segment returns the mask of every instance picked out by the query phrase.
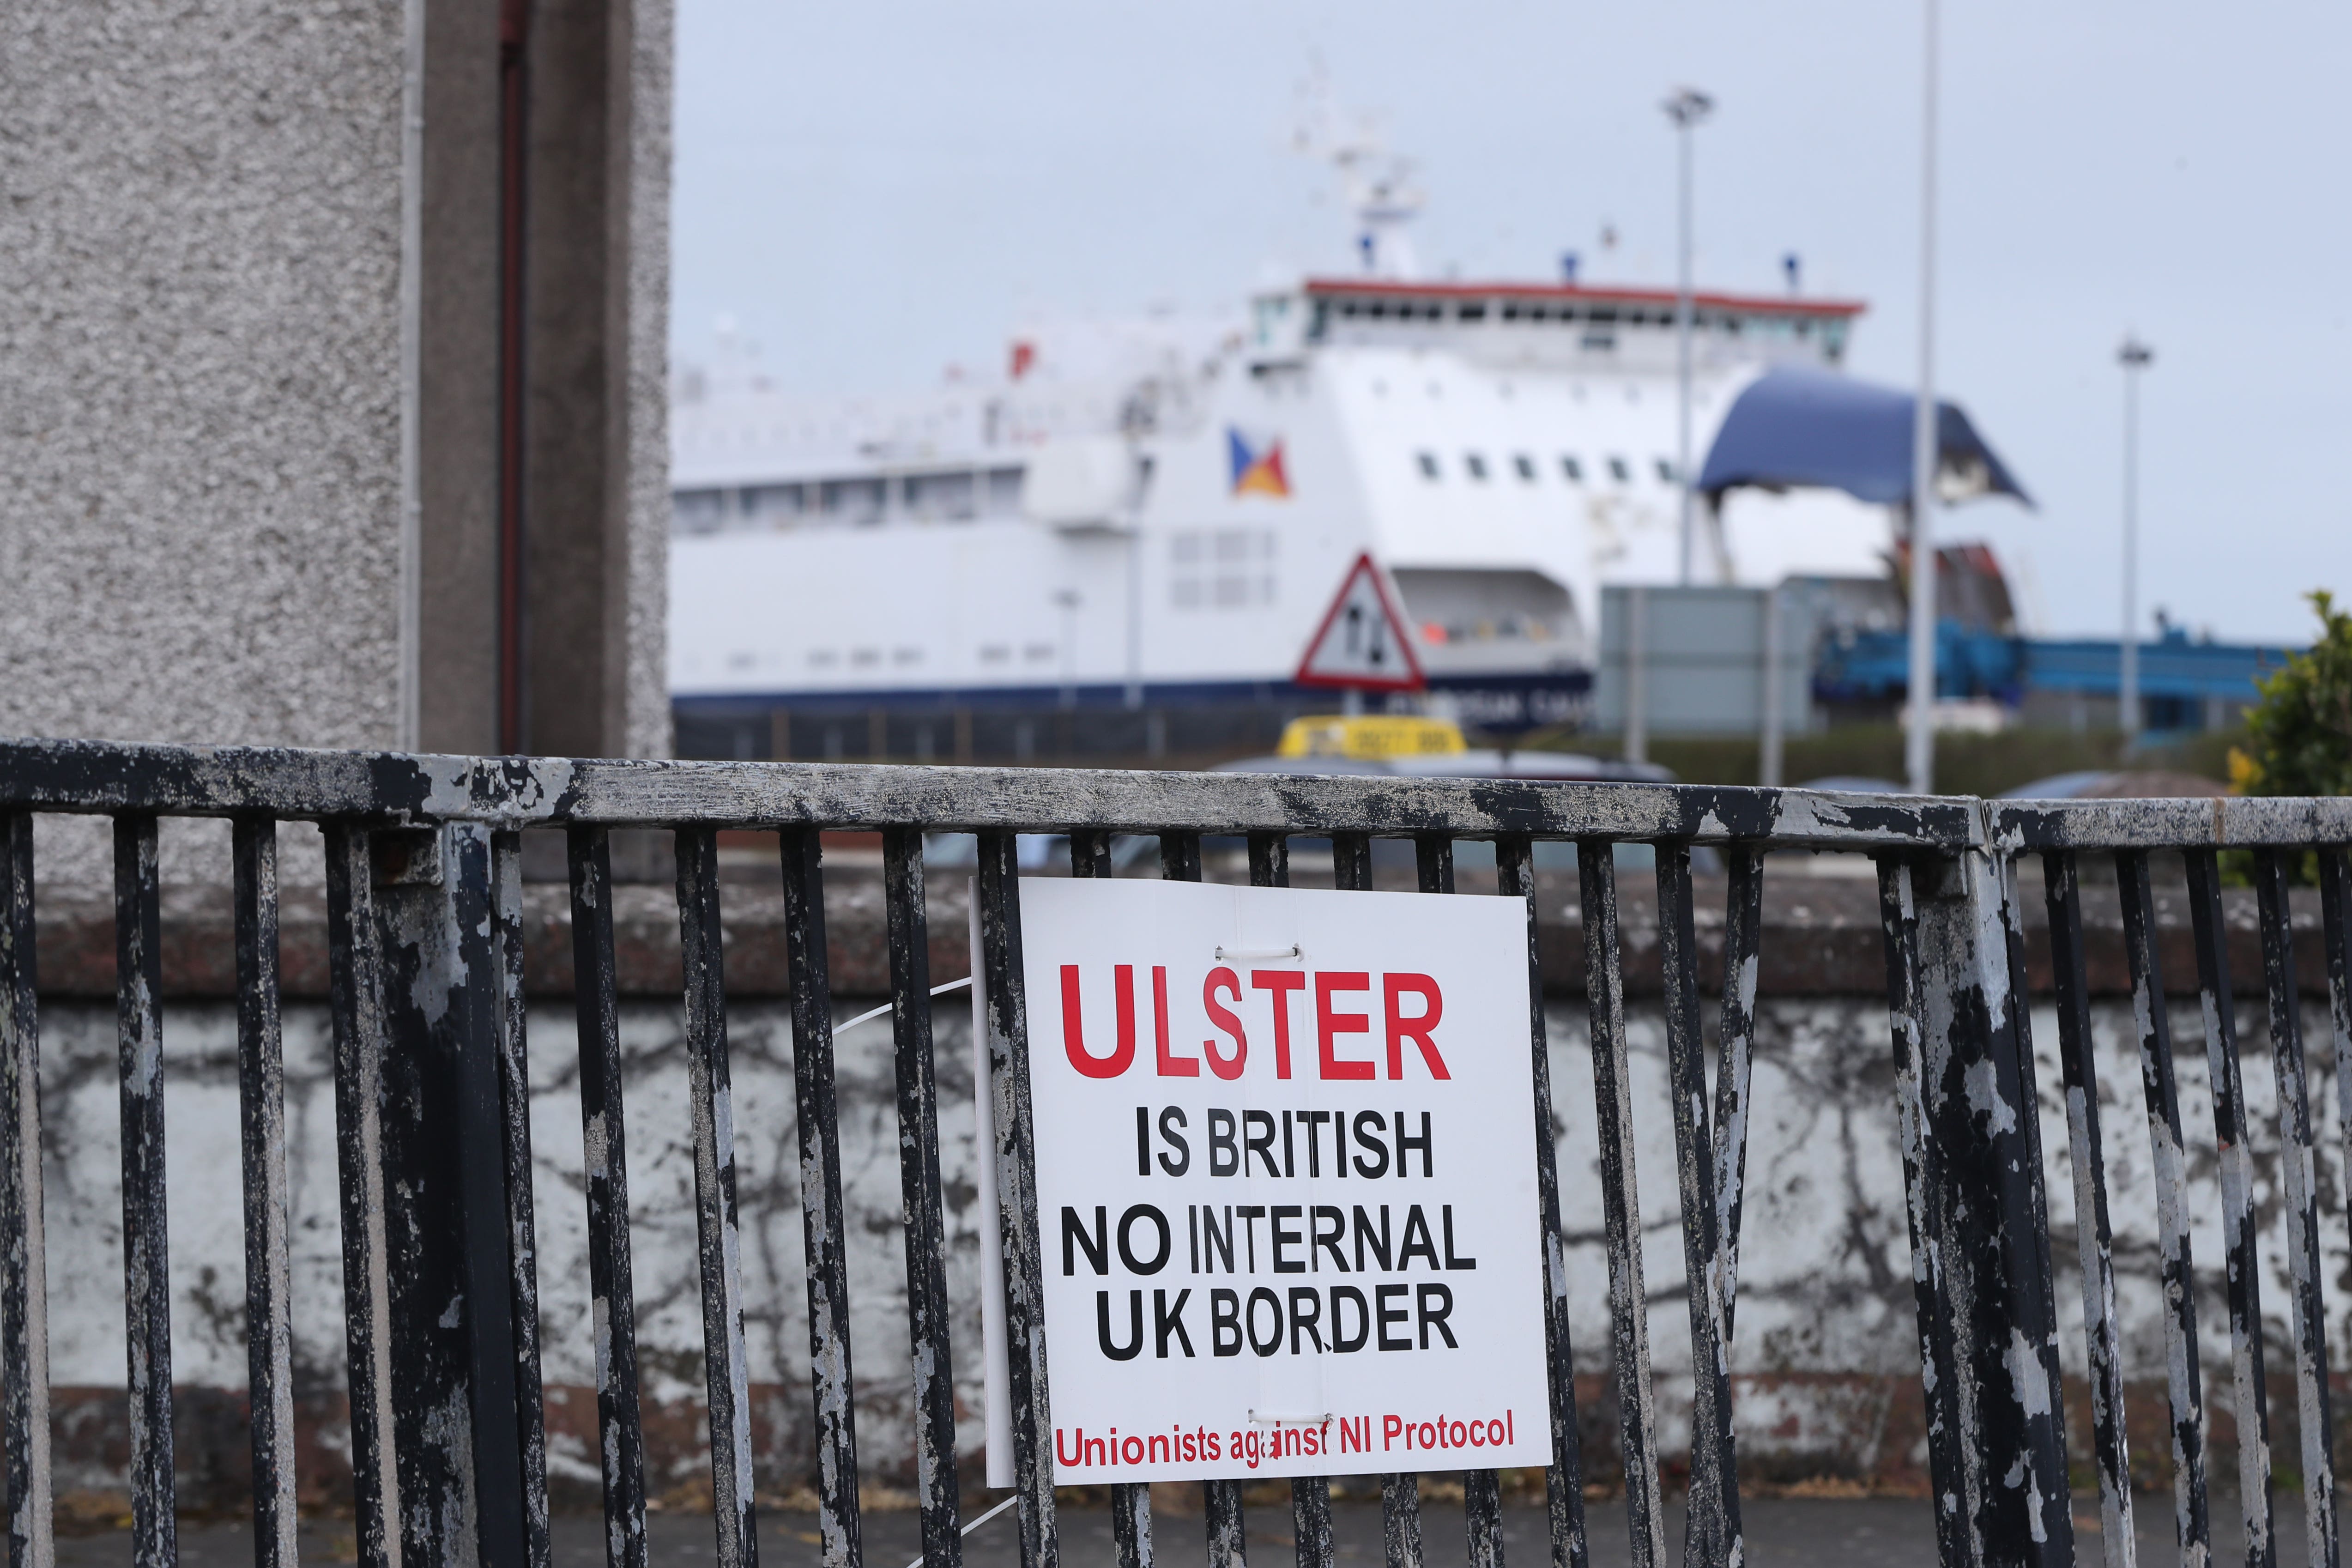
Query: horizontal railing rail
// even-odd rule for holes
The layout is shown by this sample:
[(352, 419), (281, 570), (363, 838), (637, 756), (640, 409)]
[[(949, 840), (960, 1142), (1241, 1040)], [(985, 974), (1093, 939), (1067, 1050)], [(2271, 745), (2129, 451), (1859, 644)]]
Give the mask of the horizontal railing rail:
[[(2288, 884), (2316, 866), (2347, 1172), (2352, 1172), (2352, 1004), (2345, 956), (2352, 801), (2246, 800), (2013, 803), (1776, 789), (1234, 773), (1234, 775), (429, 756), (47, 741), (0, 742), (0, 1439), (11, 1568), (52, 1562), (34, 819), (43, 813), (112, 817), (133, 1559), (175, 1558), (172, 1273), (165, 1222), (160, 818), (227, 816), (234, 910), (256, 1563), (293, 1568), (296, 1455), (278, 918), (280, 822), (324, 828), (344, 1326), (359, 1558), (541, 1568), (551, 1560), (522, 919), (522, 833), (548, 828), (568, 841), (577, 1057), (606, 1554), (613, 1568), (648, 1561), (611, 834), (669, 830), (674, 848), (713, 1525), (721, 1568), (751, 1568), (759, 1552), (718, 833), (775, 833), (784, 895), (819, 1551), (829, 1568), (871, 1557), (863, 1534), (854, 1344), (826, 936), (824, 835), (881, 833), (908, 1338), (905, 1353), (925, 1561), (954, 1568), (969, 1516), (960, 1491), (924, 837), (979, 835), (973, 918), (1000, 1194), (1018, 1529), (1024, 1568), (1054, 1568), (1060, 1541), (1023, 997), (1018, 837), (1066, 834), (1074, 876), (1110, 875), (1112, 834), (1156, 835), (1169, 879), (1199, 880), (1204, 836), (1244, 839), (1251, 882), (1289, 884), (1293, 839), (1325, 841), (1344, 892), (1372, 887), (1372, 841), (1408, 839), (1417, 887), (1457, 892), (1454, 845), (1495, 845), (1495, 892), (1525, 907), (1546, 1378), (1554, 1458), (1545, 1480), (1550, 1558), (1580, 1568), (1589, 1555), (1538, 924), (1537, 846), (1576, 843), (1606, 1257), (1609, 1363), (1633, 1562), (1655, 1568), (1668, 1554), (1612, 844), (1654, 844), (1667, 1078), (1693, 1368), (1685, 1561), (1733, 1564), (1745, 1557), (1732, 1377), (1767, 855), (1780, 848), (1866, 854), (1875, 859), (1938, 1551), (1946, 1563), (2063, 1563), (2074, 1558), (2055, 1286), (2016, 862), (2043, 858), (2105, 1555), (2132, 1562), (2131, 1462), (2081, 913), (2084, 855), (2112, 855), (2122, 897), (2161, 1235), (2177, 1528), (2185, 1561), (2210, 1552), (2188, 1164), (2153, 927), (2148, 858), (2179, 851), (2187, 868), (2221, 1169), (2241, 1493), (2250, 1549), (2268, 1562), (2271, 1523), (2258, 1223), (2219, 888), (2248, 849), (2261, 925), (2277, 1094), (2300, 1461), (2311, 1562), (2336, 1563), (2320, 1205)], [(1725, 921), (1712, 1048), (1701, 994), (1692, 850), (1722, 847)], [(1139, 1568), (1171, 1547), (1146, 1491), (1114, 1488), (1113, 1531), (1123, 1568)], [(1471, 1563), (1499, 1568), (1503, 1491), (1494, 1471), (1467, 1472), (1463, 1529)], [(1330, 1489), (1292, 1484), (1300, 1568), (1328, 1568), (1336, 1554)], [(1205, 1484), (1203, 1545), (1218, 1568), (1246, 1552), (1241, 1490)], [(1416, 1478), (1381, 1484), (1387, 1559), (1422, 1559)]]
[(1966, 847), (1981, 836), (1972, 803), (1937, 798), (1692, 786), (1240, 773), (1186, 773), (747, 763), (507, 759), (236, 748), (204, 749), (40, 742), (0, 744), (0, 809), (226, 816), (261, 814), (289, 819), (348, 818), (411, 824), (468, 822), (506, 828), (567, 826), (879, 828), (904, 825), (953, 831), (1370, 834), (1721, 842), (1760, 837), (1791, 848)]

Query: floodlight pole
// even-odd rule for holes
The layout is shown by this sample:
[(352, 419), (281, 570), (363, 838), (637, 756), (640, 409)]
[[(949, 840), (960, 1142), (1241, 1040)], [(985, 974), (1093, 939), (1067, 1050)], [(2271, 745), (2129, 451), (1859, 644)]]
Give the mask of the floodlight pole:
[(1140, 710), (1144, 705), (1142, 643), (1144, 547), (1142, 510), (1149, 472), (1148, 460), (1140, 456), (1133, 430), (1129, 431), (1128, 494), (1124, 504), (1127, 541), (1126, 563), (1126, 680), (1122, 701), (1129, 710)]
[(1693, 273), (1693, 129), (1710, 115), (1715, 105), (1708, 95), (1686, 87), (1675, 89), (1661, 106), (1677, 131), (1679, 168), (1677, 311), (1678, 417), (1677, 478), (1679, 481), (1680, 584), (1686, 587), (1692, 584), (1695, 547), (1694, 479), (1691, 447), (1692, 405), (1692, 337), (1695, 310)]
[(1077, 704), (1077, 681), (1076, 640), (1076, 615), (1083, 598), (1076, 590), (1066, 587), (1055, 591), (1052, 596), (1054, 603), (1061, 609), (1062, 640), (1062, 681), (1058, 705), (1065, 710), (1074, 710)]
[(1919, 379), (1915, 408), (1910, 518), (1909, 700), (1906, 752), (1908, 788), (1916, 795), (1933, 792), (1937, 626), (1936, 552), (1933, 523), (1938, 450), (1937, 412), (1934, 377), (1935, 243), (1937, 70), (1937, 0), (1924, 0), (1925, 46), (1921, 180)]
[(2138, 671), (2138, 633), (2137, 615), (2137, 532), (2138, 385), (2140, 374), (2153, 360), (2153, 350), (2128, 332), (2117, 353), (2124, 374), (2125, 396), (2122, 579), (2123, 605), (2118, 698), (2118, 723), (2127, 742), (2137, 738), (2142, 729)]

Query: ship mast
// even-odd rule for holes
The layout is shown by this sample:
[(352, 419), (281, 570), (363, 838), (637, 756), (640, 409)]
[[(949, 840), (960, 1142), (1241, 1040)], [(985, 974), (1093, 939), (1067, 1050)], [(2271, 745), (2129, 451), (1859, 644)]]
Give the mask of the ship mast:
[(1345, 201), (1353, 222), (1353, 243), (1365, 276), (1410, 281), (1421, 274), (1407, 228), (1425, 203), (1425, 194), (1415, 179), (1412, 160), (1391, 152), (1375, 119), (1350, 112), (1339, 103), (1319, 67), (1302, 88), (1300, 113), (1292, 142), (1297, 152), (1327, 162), (1339, 172)]

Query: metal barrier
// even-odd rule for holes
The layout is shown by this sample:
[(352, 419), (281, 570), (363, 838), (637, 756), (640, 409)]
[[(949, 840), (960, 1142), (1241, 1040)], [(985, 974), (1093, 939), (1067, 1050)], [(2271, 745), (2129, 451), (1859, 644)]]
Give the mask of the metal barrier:
[[(613, 1568), (647, 1563), (608, 832), (646, 826), (675, 830), (710, 1438), (721, 1568), (757, 1562), (715, 836), (750, 827), (781, 834), (807, 1260), (819, 1523), (827, 1568), (861, 1563), (856, 1436), (820, 832), (882, 831), (925, 1560), (961, 1561), (931, 1037), (922, 834), (946, 828), (979, 835), (979, 946), (996, 1126), (1022, 1562), (1052, 1568), (1058, 1559), (1023, 997), (1016, 835), (1068, 833), (1075, 875), (1108, 876), (1112, 832), (1158, 835), (1163, 876), (1199, 878), (1203, 834), (1246, 836), (1252, 881), (1287, 883), (1287, 838), (1328, 838), (1337, 884), (1370, 888), (1373, 837), (1411, 838), (1422, 891), (1454, 891), (1454, 841), (1490, 839), (1500, 894), (1524, 900), (1538, 982), (1534, 843), (1570, 840), (1579, 860), (1608, 1258), (1613, 1362), (1633, 1563), (1666, 1557), (1640, 1237), (1612, 846), (1655, 844), (1675, 1143), (1696, 1377), (1685, 1562), (1743, 1560), (1728, 1361), (1737, 1279), (1764, 852), (1795, 846), (1877, 858), (1938, 1544), (1945, 1562), (2069, 1563), (2074, 1556), (2048, 1225), (2014, 880), (2018, 853), (2047, 857), (2107, 1557), (2132, 1562), (2128, 1471), (2074, 865), (2078, 854), (2113, 850), (2122, 879), (2165, 1237), (2175, 1458), (2184, 1560), (2201, 1563), (2207, 1531), (2179, 1119), (2151, 941), (2147, 855), (2187, 852), (2219, 1110), (2236, 1387), (2242, 1431), (2266, 1435), (2244, 1110), (2219, 920), (2216, 849), (2253, 845), (2288, 1152), (2294, 1305), (2313, 1563), (2336, 1562), (2309, 1110), (2305, 1100), (2285, 886), (2315, 847), (2325, 905), (2339, 1089), (2352, 1096), (2344, 845), (2352, 841), (2352, 801), (2025, 805), (1753, 789), (702, 763), (697, 764), (168, 748), (23, 741), (0, 745), (0, 1374), (11, 1568), (51, 1563), (32, 816), (73, 812), (114, 818), (132, 1502), (135, 1562), (175, 1560), (171, 1348), (163, 1155), (157, 819), (163, 815), (233, 819), (257, 1563), (295, 1564), (287, 1198), (277, 981), (277, 823), (310, 820), (325, 838), (352, 1448), (361, 1563), (541, 1568), (550, 1561), (524, 1053), (520, 830), (567, 828), (606, 1542)], [(1588, 1560), (1541, 987), (1531, 1020), (1554, 1463), (1547, 1476), (1551, 1561)], [(1726, 845), (1729, 868), (1719, 1064), (1710, 1093), (1690, 879), (1692, 845)], [(1328, 1566), (1334, 1557), (1328, 1482), (1292, 1484), (1297, 1562)], [(1395, 1565), (1421, 1561), (1422, 1521), (1414, 1476), (1385, 1477), (1387, 1555)], [(1495, 1472), (1465, 1478), (1470, 1560), (1500, 1565), (1500, 1497)], [(1207, 1552), (1216, 1568), (1244, 1560), (1237, 1483), (1207, 1486)], [(1148, 1489), (1114, 1489), (1121, 1564), (1153, 1559)], [(2242, 1443), (2250, 1537), (2268, 1562), (2267, 1446)]]

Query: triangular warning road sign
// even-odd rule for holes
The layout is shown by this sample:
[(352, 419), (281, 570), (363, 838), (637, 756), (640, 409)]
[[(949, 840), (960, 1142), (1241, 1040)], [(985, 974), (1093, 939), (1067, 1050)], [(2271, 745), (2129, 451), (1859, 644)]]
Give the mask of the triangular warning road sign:
[(1369, 552), (1359, 554), (1305, 653), (1293, 680), (1298, 685), (1385, 691), (1421, 689), (1426, 683), (1412, 649), (1409, 631), (1383, 578)]

